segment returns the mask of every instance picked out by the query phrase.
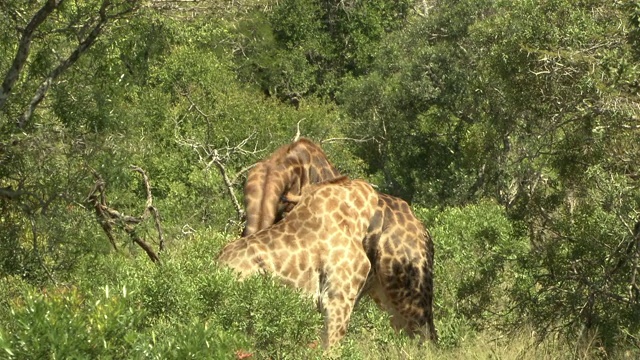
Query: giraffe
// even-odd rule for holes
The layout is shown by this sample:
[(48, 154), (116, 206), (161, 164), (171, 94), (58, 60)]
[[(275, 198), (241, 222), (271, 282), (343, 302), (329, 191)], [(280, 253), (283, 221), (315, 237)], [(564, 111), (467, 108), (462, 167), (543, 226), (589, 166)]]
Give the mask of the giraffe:
[(363, 242), (363, 246), (371, 263), (374, 280), (368, 292), (378, 306), (390, 313), (393, 329), (407, 333), (411, 338), (416, 335), (425, 336), (423, 329), (428, 331), (428, 338), (436, 344), (438, 339), (433, 316), (433, 282), (434, 244), (431, 236), (420, 220), (415, 217), (408, 204), (403, 200), (384, 193), (378, 193), (378, 205)]
[[(380, 308), (391, 314), (391, 326), (398, 331), (403, 331), (412, 337), (416, 335), (425, 336), (423, 329), (428, 331), (428, 339), (437, 343), (437, 336), (433, 316), (433, 281), (434, 247), (432, 238), (421, 222), (417, 219), (406, 202), (399, 198), (383, 193), (378, 193), (378, 203), (366, 235), (362, 240), (362, 245), (372, 266), (373, 279), (368, 286), (367, 292)], [(301, 200), (300, 191), (310, 184), (321, 183), (339, 175), (320, 147), (307, 139), (301, 139), (289, 145), (282, 146), (266, 160), (260, 163), (250, 172), (245, 189), (245, 203), (247, 211), (247, 226), (244, 234), (251, 226), (251, 231), (258, 231), (275, 223)], [(263, 171), (266, 163), (279, 165), (272, 166), (269, 172)], [(314, 176), (293, 176), (289, 174), (313, 174)], [(264, 221), (250, 223), (250, 219), (259, 219)], [(271, 193), (267, 197), (265, 189), (270, 189)], [(264, 203), (266, 198), (269, 202), (267, 207)], [(309, 155), (299, 157), (300, 153)]]
[(302, 189), (309, 184), (317, 183), (342, 176), (328, 160), (322, 148), (304, 137), (293, 143), (280, 147), (268, 158), (257, 163), (251, 170), (248, 175), (244, 190), (245, 198), (245, 207), (247, 216), (246, 225), (243, 232), (243, 236), (247, 236), (273, 224), (282, 218), (282, 214), (291, 211), (292, 204), (281, 201), (282, 197), (288, 194), (292, 196), (299, 196)]
[(281, 221), (272, 226), (227, 244), (218, 257), (218, 263), (233, 268), (243, 277), (262, 272), (272, 273), (286, 284), (300, 289), (305, 293), (313, 296), (324, 318), (322, 341), (323, 347), (328, 348), (335, 344), (345, 335), (351, 313), (364, 288), (370, 273), (371, 265), (362, 245), (362, 240), (365, 236), (377, 206), (378, 199), (376, 191), (367, 182), (341, 177), (328, 182), (306, 186), (297, 206)]

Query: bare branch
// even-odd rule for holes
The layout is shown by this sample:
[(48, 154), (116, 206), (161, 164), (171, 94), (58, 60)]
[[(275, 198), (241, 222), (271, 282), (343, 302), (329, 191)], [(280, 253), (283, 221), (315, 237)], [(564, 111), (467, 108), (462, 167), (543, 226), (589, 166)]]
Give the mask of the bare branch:
[(114, 250), (118, 251), (118, 247), (112, 233), (112, 226), (113, 222), (110, 217), (105, 214), (106, 205), (105, 188), (104, 190), (105, 183), (101, 176), (96, 171), (92, 169), (92, 172), (96, 180), (93, 187), (85, 201), (93, 205), (98, 221), (109, 240)]
[(12, 64), (5, 75), (0, 92), (0, 110), (4, 107), (13, 87), (18, 79), (29, 55), (31, 43), (34, 33), (37, 29), (47, 18), (55, 10), (65, 1), (63, 0), (47, 0), (43, 6), (34, 16), (22, 32), (20, 41)]
[(341, 141), (348, 141), (357, 142), (359, 143), (364, 142), (375, 141), (375, 137), (366, 137), (358, 139), (356, 138), (342, 137), (338, 137), (340, 138), (331, 138), (322, 140), (321, 143), (329, 143)]
[(130, 237), (132, 241), (141, 247), (153, 262), (159, 263), (160, 259), (151, 246), (138, 236), (135, 230), (136, 226), (147, 218), (150, 213), (153, 214), (160, 241), (160, 249), (164, 249), (164, 241), (159, 221), (159, 216), (157, 210), (153, 207), (151, 194), (149, 180), (144, 170), (136, 166), (131, 166), (132, 170), (142, 174), (147, 192), (147, 200), (145, 209), (140, 217), (129, 216), (121, 213), (107, 205), (105, 191), (105, 183), (101, 176), (92, 168), (92, 172), (96, 180), (95, 184), (86, 199), (88, 203), (92, 204), (99, 222), (106, 234), (115, 250), (118, 250), (115, 239), (112, 233), (113, 225), (117, 223)]
[(42, 209), (46, 208), (47, 203), (37, 195), (31, 192), (24, 190), (19, 189), (15, 190), (10, 186), (8, 187), (4, 187), (0, 188), (0, 198), (11, 200), (24, 200), (23, 196), (27, 196), (31, 197), (37, 201), (40, 205)]
[(233, 186), (232, 182), (228, 178), (224, 164), (218, 159), (213, 159), (214, 163), (219, 170), (223, 178), (224, 182), (233, 204), (236, 210), (238, 217), (238, 219), (242, 219), (244, 215), (244, 211), (241, 206), (237, 199), (233, 190)]
[(160, 251), (164, 251), (164, 239), (162, 229), (160, 223), (160, 218), (158, 210), (153, 205), (153, 200), (151, 190), (150, 182), (148, 177), (145, 171), (139, 167), (132, 165), (129, 167), (134, 171), (138, 172), (142, 175), (145, 186), (147, 196), (147, 200), (143, 216), (143, 219), (147, 219), (146, 218), (150, 212), (154, 219), (155, 227), (158, 233), (159, 241), (159, 247)]
[(296, 135), (294, 137), (293, 142), (294, 142), (298, 141), (301, 135), (300, 127), (300, 123), (305, 119), (303, 118), (298, 121), (296, 127)]
[(159, 257), (149, 245), (137, 235), (134, 227), (128, 226), (123, 229), (129, 234), (130, 238), (131, 236), (132, 241), (139, 245), (146, 253), (149, 257), (154, 263), (159, 263), (160, 261)]
[[(217, 168), (222, 177), (227, 192), (237, 213), (238, 219), (244, 218), (244, 211), (236, 195), (234, 190), (242, 173), (248, 171), (253, 165), (243, 168), (236, 174), (232, 181), (229, 176), (226, 165), (232, 158), (238, 155), (246, 156), (249, 155), (255, 155), (265, 150), (258, 150), (256, 145), (253, 150), (246, 150), (245, 147), (254, 137), (256, 133), (253, 133), (235, 145), (230, 145), (229, 140), (226, 140), (226, 146), (214, 146), (206, 143), (202, 143), (195, 139), (189, 139), (179, 134), (178, 127), (179, 122), (176, 122), (175, 137), (175, 141), (180, 145), (192, 148), (198, 156), (201, 163), (204, 164), (204, 169), (207, 170), (213, 165)], [(199, 116), (203, 116), (209, 124), (209, 117), (186, 93), (181, 94), (189, 101), (190, 105), (188, 110), (197, 112)]]
[(32, 213), (30, 216), (31, 229), (33, 241), (33, 250), (36, 257), (40, 265), (54, 285), (57, 285), (57, 281), (54, 277), (52, 273), (48, 268), (45, 263), (38, 249), (38, 241), (37, 226)]
[(231, 182), (233, 186), (237, 185), (239, 180), (243, 174), (247, 172), (251, 169), (257, 164), (255, 163), (253, 163), (241, 169), (236, 173), (234, 178)]

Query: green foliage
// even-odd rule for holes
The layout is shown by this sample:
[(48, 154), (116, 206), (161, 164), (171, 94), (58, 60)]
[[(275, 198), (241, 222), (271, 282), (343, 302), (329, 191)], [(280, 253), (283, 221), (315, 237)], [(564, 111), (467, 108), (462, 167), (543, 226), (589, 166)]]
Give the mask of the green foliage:
[[(146, 8), (144, 15), (126, 19), (123, 24), (104, 34), (104, 41), (100, 42), (63, 75), (63, 80), (49, 90), (46, 109), (36, 112), (38, 127), (22, 133), (9, 128), (1, 144), (0, 188), (7, 188), (16, 199), (0, 197), (3, 220), (1, 223), (0, 274), (19, 274), (36, 283), (51, 281), (53, 277), (63, 276), (84, 256), (91, 253), (108, 251), (108, 242), (85, 198), (94, 183), (93, 169), (105, 179), (108, 205), (127, 215), (137, 216), (143, 212), (146, 194), (141, 177), (129, 170), (130, 163), (142, 167), (150, 178), (155, 207), (159, 210), (165, 235), (170, 241), (183, 236), (183, 230), (211, 227), (224, 228), (236, 215), (220, 171), (212, 162), (215, 151), (232, 182), (232, 192), (240, 193), (243, 177), (238, 172), (291, 138), (300, 119), (306, 136), (318, 138), (339, 135), (335, 120), (339, 116), (329, 107), (309, 101), (303, 110), (283, 109), (275, 102), (262, 99), (260, 95), (236, 81), (230, 56), (226, 50), (213, 51), (228, 35), (227, 26), (221, 18), (212, 22), (210, 14), (186, 23)], [(135, 251), (126, 234), (116, 234), (117, 245), (124, 251)], [(138, 230), (145, 239), (156, 237), (155, 230), (147, 223)], [(24, 97), (18, 87), (10, 99)], [(91, 11), (87, 9), (65, 8), (59, 11)], [(32, 48), (41, 46), (38, 37)], [(7, 109), (6, 119), (13, 115)], [(236, 146), (246, 140), (244, 147)], [(3, 17), (7, 21), (17, 20)]]
[(491, 201), (485, 201), (461, 208), (450, 208), (442, 212), (436, 212), (418, 208), (415, 214), (427, 224), (434, 239), (435, 249), (436, 318), (441, 343), (446, 346), (455, 345), (464, 337), (465, 333), (480, 328), (502, 325), (510, 300), (510, 289), (514, 286), (526, 287), (532, 284), (532, 279), (519, 268), (518, 259), (527, 253), (528, 247), (526, 239), (517, 235), (517, 231), (507, 217), (503, 208)]
[[(370, 180), (382, 190), (412, 202), (436, 239), (437, 323), (445, 348), (461, 345), (481, 331), (510, 331), (522, 325), (533, 326), (540, 337), (562, 335), (572, 344), (591, 340), (607, 357), (638, 343), (637, 235), (639, 131), (640, 25), (639, 1), (366, 1), (195, 2), (173, 7), (153, 1), (135, 9), (136, 1), (111, 1), (99, 38), (54, 80), (23, 127), (15, 126), (45, 78), (69, 56), (96, 23), (101, 1), (65, 2), (35, 31), (27, 60), (0, 111), (0, 288), (0, 324), (1, 355), (82, 356), (204, 358), (230, 357), (240, 349), (271, 359), (319, 355), (308, 347), (321, 323), (306, 301), (261, 277), (237, 284), (232, 275), (213, 266), (211, 261), (225, 234), (237, 233), (241, 226), (230, 193), (240, 198), (246, 168), (293, 138), (299, 125), (300, 133), (320, 143), (343, 174)], [(146, 170), (169, 250), (160, 254), (162, 266), (152, 265), (124, 232), (114, 231), (118, 253), (114, 252), (85, 198), (95, 183), (94, 170), (105, 180), (107, 205), (124, 214), (138, 217), (145, 209), (146, 189), (139, 175), (130, 171), (131, 163)], [(387, 317), (364, 300), (342, 348), (334, 355), (345, 358), (368, 358), (372, 349), (391, 357), (423, 356), (425, 350), (389, 330)], [(4, 82), (24, 28), (44, 2), (9, 0), (0, 2), (0, 53), (0, 74)], [(155, 249), (157, 232), (149, 220), (135, 229)], [(49, 331), (62, 336), (37, 344), (35, 336), (49, 336)], [(270, 312), (275, 302), (293, 310), (279, 313)], [(100, 324), (88, 331), (81, 324)]]
[[(4, 328), (1, 346), (12, 353), (11, 358), (87, 357), (146, 358), (233, 358), (235, 351), (243, 350), (261, 357), (291, 358), (298, 355), (317, 338), (322, 322), (311, 301), (267, 277), (257, 277), (238, 282), (236, 276), (226, 269), (218, 269), (212, 261), (224, 238), (220, 236), (201, 236), (166, 255), (162, 266), (157, 266), (145, 259), (133, 260), (120, 257), (100, 258), (82, 265), (75, 277), (75, 285), (51, 287), (40, 289), (26, 285), (19, 292), (13, 291), (8, 303), (2, 306), (11, 312), (0, 312)], [(10, 284), (2, 284), (3, 290), (11, 290)], [(307, 354), (311, 355), (317, 350), (307, 349)]]
[(174, 323), (170, 326), (161, 322), (152, 327), (147, 326), (150, 314), (135, 299), (135, 293), (125, 287), (112, 290), (108, 285), (103, 288), (105, 293), (93, 296), (82, 294), (76, 289), (59, 288), (53, 289), (54, 293), (34, 289), (26, 292), (16, 300), (12, 310), (12, 321), (7, 323), (10, 328), (10, 335), (4, 343), (6, 353), (12, 358), (168, 358), (174, 359), (195, 358), (199, 359), (214, 358), (232, 358), (232, 352), (242, 346), (242, 341), (238, 338), (200, 321)]
[(354, 2), (305, 0), (299, 1), (280, 1), (266, 16), (258, 15), (250, 18), (247, 24), (242, 27), (239, 36), (243, 48), (242, 57), (238, 60), (244, 79), (259, 85), (265, 93), (283, 100), (291, 100), (295, 97), (316, 95), (322, 97), (332, 97), (338, 89), (343, 78), (347, 75), (359, 76), (367, 72), (377, 50), (378, 44), (385, 34), (401, 27), (402, 22), (407, 18), (411, 2), (407, 1), (387, 2), (383, 1)]
[(96, 357), (102, 354), (118, 354), (120, 349), (137, 340), (141, 320), (144, 316), (144, 312), (125, 305), (126, 288), (122, 288), (122, 294), (110, 294), (107, 286), (103, 297), (85, 299), (74, 287), (68, 290), (64, 288), (56, 289), (56, 293), (39, 295), (36, 290), (25, 294), (20, 298), (21, 302), (12, 313), (13, 317), (10, 342), (12, 343), (14, 355), (18, 358), (61, 358)]
[(535, 287), (521, 287), (514, 293), (520, 314), (531, 317), (539, 332), (543, 335), (560, 329), (563, 334), (572, 339), (582, 339), (591, 332), (598, 332), (598, 343), (606, 349), (613, 349), (617, 343), (636, 343), (634, 334), (638, 332), (637, 328), (639, 312), (633, 277), (635, 272), (633, 262), (637, 261), (637, 245), (638, 233), (631, 230), (632, 224), (626, 220), (634, 217), (640, 198), (637, 190), (629, 186), (625, 177), (612, 178), (601, 168), (595, 167), (588, 170), (583, 180), (595, 184), (586, 194), (548, 215), (548, 223), (535, 231), (536, 236), (533, 251), (523, 258), (523, 265), (535, 277)]

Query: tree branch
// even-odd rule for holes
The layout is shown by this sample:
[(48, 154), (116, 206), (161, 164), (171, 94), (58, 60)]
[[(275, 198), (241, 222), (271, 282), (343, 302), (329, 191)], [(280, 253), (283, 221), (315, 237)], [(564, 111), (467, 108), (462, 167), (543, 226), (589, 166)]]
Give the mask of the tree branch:
[(98, 221), (109, 240), (114, 250), (118, 251), (118, 247), (112, 233), (112, 229), (113, 219), (104, 212), (107, 208), (106, 203), (105, 188), (105, 183), (101, 176), (96, 171), (92, 169), (92, 173), (96, 179), (96, 181), (92, 189), (86, 199), (86, 201), (92, 205), (95, 211)]
[(112, 233), (113, 225), (117, 223), (130, 237), (132, 241), (142, 248), (153, 262), (159, 263), (160, 259), (151, 246), (138, 236), (135, 230), (137, 225), (144, 221), (148, 217), (150, 213), (154, 216), (156, 230), (158, 231), (160, 244), (160, 250), (164, 250), (164, 241), (160, 225), (158, 212), (153, 206), (148, 176), (141, 168), (132, 165), (131, 169), (141, 174), (144, 182), (147, 193), (147, 199), (145, 209), (140, 217), (129, 216), (121, 213), (114, 209), (110, 208), (107, 204), (105, 192), (105, 183), (101, 176), (92, 168), (92, 172), (96, 180), (94, 185), (86, 200), (89, 203), (93, 205), (99, 222), (106, 234), (115, 250), (118, 250), (115, 239)]
[[(79, 44), (71, 54), (55, 68), (48, 75), (39, 86), (26, 109), (18, 120), (18, 127), (22, 129), (31, 118), (35, 109), (45, 97), (51, 85), (59, 76), (76, 62), (80, 57), (84, 53), (95, 43), (98, 37), (102, 32), (106, 23), (112, 19), (121, 17), (126, 14), (134, 11), (139, 7), (135, 6), (113, 15), (108, 15), (107, 11), (112, 5), (111, 0), (103, 0), (99, 13), (99, 19), (89, 34)], [(56, 0), (60, 2), (65, 0)]]
[[(185, 138), (179, 134), (178, 127), (178, 123), (176, 123), (175, 139), (178, 144), (192, 148), (198, 155), (200, 162), (204, 164), (207, 171), (212, 165), (215, 165), (222, 177), (225, 187), (235, 209), (239, 220), (244, 217), (244, 211), (234, 192), (234, 188), (241, 173), (248, 171), (250, 167), (244, 168), (236, 174), (232, 181), (229, 176), (226, 167), (227, 162), (237, 155), (254, 155), (262, 151), (257, 149), (257, 145), (253, 150), (244, 150), (247, 143), (254, 137), (255, 133), (250, 135), (235, 145), (230, 145), (227, 138), (227, 145), (222, 147), (217, 147), (204, 143), (200, 143), (198, 140)], [(196, 103), (190, 98), (188, 94), (184, 93), (182, 95), (189, 101), (190, 105), (187, 111), (195, 111), (200, 116), (204, 117), (208, 124), (210, 123), (208, 115), (198, 107)]]
[(358, 139), (359, 138), (340, 137), (338, 138), (331, 138), (320, 141), (320, 143), (330, 143), (340, 141), (350, 141), (359, 143), (364, 142), (375, 141), (375, 137), (365, 137)]
[(55, 10), (65, 1), (63, 0), (47, 0), (43, 6), (32, 18), (22, 32), (20, 41), (12, 64), (5, 75), (0, 91), (0, 109), (3, 109), (14, 85), (19, 77), (29, 55), (31, 43), (34, 33), (37, 29), (47, 18)]
[(299, 140), (301, 135), (300, 127), (300, 123), (305, 120), (305, 118), (298, 120), (296, 127), (296, 133), (294, 137), (293, 142), (295, 142)]
[(244, 211), (242, 207), (237, 199), (233, 190), (233, 184), (227, 175), (226, 169), (224, 165), (219, 158), (214, 158), (213, 162), (219, 170), (223, 178), (223, 180), (227, 189), (238, 216), (238, 219), (241, 220), (244, 215)]
[(94, 44), (96, 39), (102, 31), (104, 25), (109, 19), (106, 14), (107, 7), (111, 5), (110, 0), (104, 0), (101, 6), (99, 20), (92, 30), (70, 55), (55, 68), (48, 75), (38, 88), (35, 93), (27, 108), (19, 119), (18, 126), (23, 129), (27, 121), (31, 119), (34, 110), (44, 98), (48, 90), (55, 79), (77, 61), (82, 54)]
[(158, 210), (153, 205), (153, 201), (149, 179), (145, 171), (139, 167), (132, 165), (129, 167), (134, 171), (138, 172), (142, 175), (145, 186), (147, 196), (147, 200), (144, 213), (143, 214), (143, 219), (147, 219), (146, 218), (150, 212), (154, 219), (155, 227), (158, 233), (159, 241), (159, 247), (160, 251), (164, 251), (164, 239), (162, 229), (160, 223), (160, 218)]

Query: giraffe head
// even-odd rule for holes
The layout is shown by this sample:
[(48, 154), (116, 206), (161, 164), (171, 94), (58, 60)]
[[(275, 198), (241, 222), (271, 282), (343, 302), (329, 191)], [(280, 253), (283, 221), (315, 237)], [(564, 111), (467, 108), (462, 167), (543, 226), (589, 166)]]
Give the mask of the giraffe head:
[(306, 185), (320, 182), (341, 176), (329, 161), (321, 148), (306, 138), (301, 138), (295, 142), (281, 147), (274, 152), (271, 156), (258, 163), (249, 171), (244, 190), (247, 221), (242, 236), (247, 236), (280, 221), (284, 215), (292, 210), (294, 204), (283, 199), (299, 196)]

